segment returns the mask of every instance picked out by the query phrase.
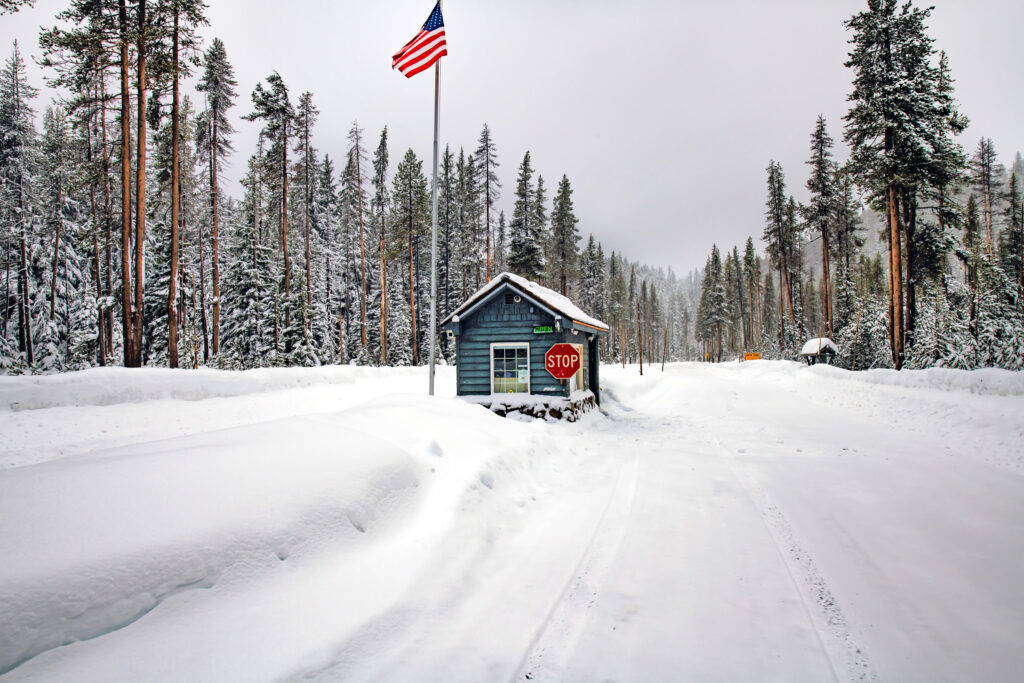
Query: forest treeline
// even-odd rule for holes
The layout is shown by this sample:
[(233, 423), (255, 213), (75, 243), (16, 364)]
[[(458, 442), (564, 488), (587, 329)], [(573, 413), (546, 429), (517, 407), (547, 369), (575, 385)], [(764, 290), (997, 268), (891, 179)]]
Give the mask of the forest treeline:
[(784, 169), (773, 159), (767, 167), (767, 195), (763, 238), (767, 258), (759, 258), (750, 239), (741, 257), (737, 248), (723, 254), (714, 246), (704, 268), (696, 325), (703, 358), (733, 357), (743, 349), (759, 350), (771, 357), (796, 358), (805, 339), (822, 336), (836, 340), (839, 350), (838, 362), (848, 368), (941, 366), (968, 369), (989, 366), (1024, 369), (1024, 203), (1021, 198), (1024, 164), (1018, 151), (1009, 171), (1000, 163), (992, 140), (983, 137), (969, 155), (956, 140), (969, 123), (957, 107), (948, 56), (935, 48), (926, 26), (932, 10), (893, 0), (869, 0), (868, 9), (847, 20), (851, 47), (847, 64), (854, 78), (842, 134), (851, 154), (843, 163), (834, 159), (834, 143), (823, 116), (818, 117), (810, 138), (806, 206), (787, 193)]
[[(318, 110), (313, 92), (294, 94), (276, 71), (241, 95), (223, 42), (199, 40), (207, 6), (198, 0), (74, 0), (39, 40), (48, 85), (63, 95), (46, 107), (37, 131), (38, 84), (29, 83), (17, 42), (0, 75), (0, 235), (4, 258), (0, 296), (0, 372), (50, 372), (101, 365), (239, 368), (333, 363), (422, 364), (429, 348), (430, 185), (415, 150), (391, 154), (387, 128), (369, 133), (353, 122), (346, 149), (335, 158), (317, 149)], [(807, 336), (833, 336), (848, 367), (1022, 365), (1020, 158), (1008, 176), (987, 139), (969, 160), (954, 139), (968, 124), (956, 107), (948, 64), (925, 33), (928, 10), (871, 0), (868, 10), (849, 20), (854, 91), (844, 133), (852, 158), (839, 164), (823, 117), (812, 134), (808, 206), (789, 195), (781, 165), (770, 162), (763, 256), (750, 238), (742, 250), (713, 250), (703, 271), (683, 275), (639, 264), (581, 237), (569, 178), (562, 174), (551, 192), (527, 150), (504, 188), (498, 144), (486, 123), (469, 145), (445, 145), (438, 169), (438, 313), (442, 318), (501, 270), (516, 272), (570, 296), (610, 326), (603, 357), (619, 361), (722, 360), (753, 349), (768, 357), (793, 358)], [(222, 174), (236, 139), (232, 122), (240, 116), (260, 124), (255, 153), (244, 163), (240, 198), (224, 193)], [(870, 249), (874, 223), (882, 223), (884, 250)], [(509, 217), (497, 207), (504, 191), (514, 199)], [(442, 334), (438, 352), (450, 362), (454, 350)], [(892, 59), (879, 61), (878, 46), (890, 40)], [(186, 83), (199, 95), (194, 101), (182, 92)]]
[[(386, 127), (371, 138), (354, 122), (340, 160), (316, 150), (318, 111), (313, 93), (292, 94), (280, 74), (273, 72), (243, 99), (225, 46), (218, 38), (203, 46), (196, 31), (206, 23), (204, 3), (197, 0), (73, 1), (59, 17), (62, 26), (43, 31), (39, 39), (49, 86), (65, 94), (45, 109), (41, 131), (35, 130), (37, 87), (27, 81), (23, 56), (16, 42), (0, 77), (0, 205), (4, 264), (0, 321), (0, 372), (49, 372), (100, 365), (239, 368), (350, 362), (393, 365), (425, 363), (429, 346), (430, 194), (421, 159), (409, 148), (393, 163)], [(605, 252), (592, 238), (582, 246), (569, 178), (562, 175), (551, 192), (526, 151), (517, 169), (511, 216), (495, 209), (502, 190), (498, 147), (486, 123), (471, 147), (443, 150), (439, 171), (438, 313), (444, 316), (505, 268), (578, 299), (615, 329), (605, 346), (614, 358), (637, 358), (641, 339), (648, 357), (684, 357), (693, 284)], [(256, 153), (247, 160), (239, 199), (225, 195), (221, 177), (234, 140), (233, 115), (260, 123)], [(442, 335), (438, 352), (451, 361), (454, 351)], [(181, 92), (188, 81), (202, 97), (197, 103)]]

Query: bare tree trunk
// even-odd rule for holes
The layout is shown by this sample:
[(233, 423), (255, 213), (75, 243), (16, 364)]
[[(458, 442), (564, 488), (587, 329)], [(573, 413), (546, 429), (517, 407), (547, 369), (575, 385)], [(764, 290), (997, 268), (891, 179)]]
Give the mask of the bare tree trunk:
[(308, 334), (311, 329), (312, 319), (311, 272), (310, 218), (311, 191), (309, 174), (310, 168), (309, 123), (309, 117), (305, 115), (304, 120), (303, 140), (304, 152), (304, 218), (306, 289), (306, 307), (303, 313), (303, 325), (308, 339)]
[(899, 203), (895, 185), (890, 183), (887, 194), (887, 207), (889, 219), (889, 244), (890, 252), (889, 257), (890, 293), (890, 336), (894, 366), (897, 370), (901, 369), (903, 360), (903, 310), (901, 233), (900, 226)]
[[(285, 272), (284, 277), (284, 304), (285, 326), (286, 331), (290, 329), (291, 317), (291, 308), (290, 301), (291, 295), (290, 284), (291, 266), (288, 245), (288, 162), (287, 158), (288, 144), (287, 122), (283, 124), (282, 147), (282, 194), (281, 227), (280, 239), (283, 251)], [(285, 352), (291, 352), (291, 334), (285, 341)]]
[(211, 260), (213, 298), (212, 307), (212, 353), (215, 357), (220, 351), (220, 336), (219, 329), (221, 308), (220, 303), (219, 262), (219, 238), (218, 165), (217, 156), (218, 146), (217, 111), (210, 116), (212, 128), (210, 166), (211, 192), (212, 225), (211, 239), (212, 253)]
[(638, 337), (637, 335), (638, 345), (639, 369), (640, 375), (643, 375), (643, 346), (642, 327), (639, 302), (637, 304), (637, 329)]
[(168, 314), (168, 361), (171, 368), (179, 368), (178, 347), (177, 283), (179, 264), (179, 201), (180, 191), (179, 146), (179, 86), (178, 65), (179, 49), (178, 42), (179, 20), (177, 9), (175, 7), (172, 36), (173, 43), (172, 52), (172, 69), (173, 73), (172, 96), (172, 121), (171, 218), (171, 242), (170, 271), (167, 310)]
[(382, 213), (381, 220), (381, 229), (379, 241), (380, 275), (380, 295), (381, 299), (380, 304), (381, 311), (380, 330), (380, 359), (381, 365), (386, 365), (388, 356), (387, 321), (387, 284), (385, 250), (386, 225), (384, 217)]
[[(105, 230), (105, 242), (104, 246), (106, 267), (105, 280), (105, 290), (100, 295), (113, 296), (113, 249), (114, 239), (112, 227), (113, 223), (113, 205), (110, 170), (109, 165), (111, 149), (108, 147), (106, 93), (106, 80), (105, 75), (101, 70), (100, 75), (100, 115), (102, 146), (101, 153), (104, 195), (103, 214), (103, 222)], [(113, 307), (109, 305), (100, 311), (103, 316), (105, 328), (104, 333), (101, 337), (103, 344), (103, 357), (113, 354), (112, 341), (113, 337), (114, 319)]]
[(832, 290), (830, 270), (829, 252), (828, 229), (822, 230), (822, 256), (823, 278), (822, 290), (824, 315), (827, 322), (828, 337), (832, 339), (834, 335), (833, 326)]
[[(92, 225), (93, 271), (97, 301), (98, 303), (102, 297), (102, 289), (99, 242), (97, 234), (99, 230), (99, 222), (97, 212), (95, 182), (91, 181), (89, 188), (91, 221)], [(96, 322), (97, 326), (97, 359), (100, 366), (106, 366), (106, 349), (104, 317), (102, 306), (98, 306)], [(92, 127), (91, 120), (87, 126), (87, 162), (91, 167), (93, 146), (92, 137)]]
[(411, 341), (413, 360), (413, 365), (419, 365), (419, 353), (417, 339), (414, 272), (414, 251), (412, 218), (410, 214), (409, 231), (409, 287), (410, 313), (412, 329)]
[(367, 286), (366, 263), (364, 240), (364, 230), (361, 173), (359, 153), (361, 148), (357, 131), (355, 155), (356, 159), (358, 211), (361, 279), (360, 312), (361, 318), (361, 348), (365, 348), (368, 344), (367, 321)]
[(57, 219), (55, 227), (55, 236), (53, 260), (51, 279), (50, 305), (49, 320), (53, 322), (55, 315), (56, 291), (57, 278), (59, 262), (61, 230), (63, 220), (62, 209), (63, 199), (61, 171), (58, 171), (57, 184), (57, 194), (55, 211), (57, 215)]
[(199, 250), (199, 309), (200, 313), (203, 347), (203, 359), (204, 363), (208, 363), (210, 358), (210, 344), (207, 312), (206, 307), (205, 274), (205, 253), (204, 253), (202, 224), (200, 222), (197, 232), (197, 239)]
[(664, 373), (667, 352), (668, 344), (668, 334), (669, 332), (667, 324), (664, 331), (664, 339), (662, 349), (662, 365), (661, 369)]

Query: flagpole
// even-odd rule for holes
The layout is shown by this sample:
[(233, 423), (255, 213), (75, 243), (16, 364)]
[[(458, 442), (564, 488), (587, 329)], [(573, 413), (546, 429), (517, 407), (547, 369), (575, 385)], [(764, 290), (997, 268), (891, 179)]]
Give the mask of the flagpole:
[(435, 64), (435, 96), (434, 119), (433, 156), (432, 205), (431, 271), (429, 362), (429, 395), (434, 396), (435, 361), (437, 298), (437, 242), (438, 208), (437, 176), (438, 172), (439, 105), (440, 58)]

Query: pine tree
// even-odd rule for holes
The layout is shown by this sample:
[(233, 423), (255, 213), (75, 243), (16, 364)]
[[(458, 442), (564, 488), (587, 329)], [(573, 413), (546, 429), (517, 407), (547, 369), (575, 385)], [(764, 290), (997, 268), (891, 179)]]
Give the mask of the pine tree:
[(221, 307), (220, 278), (220, 198), (219, 175), (223, 169), (226, 157), (233, 151), (231, 137), (235, 131), (227, 112), (234, 106), (237, 82), (234, 76), (233, 68), (227, 58), (225, 46), (219, 38), (214, 38), (204, 57), (204, 73), (195, 88), (206, 95), (206, 108), (197, 127), (197, 145), (200, 157), (207, 161), (210, 186), (210, 198), (212, 289), (212, 352), (215, 357), (220, 351), (220, 329)]
[[(796, 318), (793, 304), (794, 298), (793, 267), (795, 259), (796, 243), (791, 219), (787, 214), (789, 207), (786, 200), (784, 175), (780, 164), (772, 160), (767, 170), (768, 197), (766, 201), (766, 223), (762, 239), (766, 240), (768, 254), (779, 275), (778, 319), (781, 323), (787, 313), (791, 323), (795, 326)], [(783, 326), (779, 324), (780, 346), (784, 345), (782, 339)]]
[[(272, 144), (266, 156), (268, 163), (262, 179), (277, 185), (279, 207), (275, 212), (279, 217), (277, 236), (283, 260), (283, 275), (279, 290), (284, 296), (282, 303), (284, 318), (284, 329), (291, 330), (292, 292), (291, 262), (288, 239), (289, 205), (288, 201), (289, 175), (288, 153), (291, 138), (294, 133), (295, 111), (290, 101), (287, 86), (276, 71), (266, 78), (266, 88), (262, 83), (258, 83), (252, 94), (253, 112), (242, 117), (247, 120), (260, 120), (264, 122), (262, 136)], [(285, 351), (290, 352), (293, 339), (289, 336), (285, 336)]]
[(980, 197), (980, 205), (979, 210), (983, 222), (985, 251), (991, 257), (995, 252), (994, 220), (999, 191), (998, 187), (999, 179), (1003, 172), (1003, 168), (1000, 164), (991, 139), (982, 137), (970, 162), (971, 178), (975, 189)]
[(533, 171), (530, 161), (530, 154), (527, 150), (519, 167), (513, 212), (510, 224), (510, 249), (508, 259), (508, 267), (512, 272), (532, 280), (538, 280), (543, 270), (543, 243), (540, 238), (540, 226), (535, 225), (537, 214), (535, 207), (535, 196), (532, 180)]
[(364, 214), (364, 207), (366, 202), (363, 181), (363, 168), (366, 163), (366, 154), (362, 145), (363, 130), (359, 127), (358, 122), (354, 121), (348, 133), (349, 146), (347, 152), (349, 162), (353, 168), (354, 174), (348, 174), (348, 192), (353, 201), (358, 222), (360, 273), (359, 303), (360, 307), (360, 330), (361, 348), (365, 348), (368, 344), (367, 309), (368, 285), (365, 239)]
[(382, 131), (373, 161), (373, 172), (372, 183), (374, 191), (371, 207), (375, 222), (379, 227), (379, 242), (378, 246), (380, 289), (379, 346), (379, 362), (385, 365), (388, 361), (388, 318), (387, 263), (388, 256), (387, 243), (387, 213), (390, 202), (387, 185), (387, 174), (389, 162), (387, 143), (387, 126)]
[(1005, 211), (1006, 225), (1000, 236), (1000, 258), (1003, 269), (1009, 279), (1016, 284), (1018, 302), (1024, 305), (1024, 206), (1016, 172), (1011, 172), (1005, 196), (1007, 206)]
[(416, 280), (415, 267), (417, 262), (416, 245), (418, 238), (428, 232), (430, 206), (426, 180), (422, 172), (422, 163), (410, 147), (397, 167), (393, 183), (391, 225), (394, 233), (392, 251), (397, 256), (405, 252), (408, 259), (407, 263), (408, 281), (407, 292), (409, 299), (406, 309), (411, 317), (410, 324), (411, 359), (413, 364), (418, 365), (420, 361), (419, 346), (417, 338), (417, 329)]
[(573, 212), (572, 191), (568, 177), (563, 175), (555, 198), (551, 219), (550, 259), (548, 264), (551, 282), (562, 294), (567, 296), (569, 292), (569, 283), (575, 276), (580, 235), (577, 226), (578, 220)]
[[(16, 239), (18, 246), (17, 293), (18, 351), (25, 354), (25, 361), (30, 368), (35, 362), (33, 344), (33, 313), (31, 305), (33, 279), (30, 272), (30, 253), (34, 246), (33, 224), (37, 219), (32, 182), (36, 164), (36, 134), (33, 123), (34, 115), (30, 103), (37, 95), (37, 90), (28, 84), (23, 61), (16, 41), (11, 54), (0, 76), (0, 190), (3, 194), (1, 207), (4, 223), (17, 233), (14, 239), (8, 235), (8, 245)], [(4, 328), (6, 334), (10, 316), (10, 297), (8, 293), (5, 297)], [(5, 288), (9, 291), (10, 267), (9, 262)]]
[(810, 192), (810, 204), (807, 208), (806, 217), (810, 228), (817, 231), (820, 235), (822, 243), (822, 277), (821, 308), (827, 337), (834, 337), (834, 316), (832, 306), (832, 296), (830, 264), (832, 253), (830, 242), (830, 236), (833, 230), (832, 222), (836, 214), (837, 189), (834, 184), (834, 164), (831, 160), (833, 141), (827, 131), (824, 116), (819, 115), (814, 132), (811, 137), (811, 157), (807, 162), (811, 169), (811, 174), (807, 182), (807, 188)]
[(900, 6), (896, 0), (869, 0), (869, 8), (847, 21), (846, 26), (853, 31), (853, 48), (846, 66), (854, 70), (854, 90), (848, 98), (852, 105), (846, 117), (845, 139), (851, 150), (850, 168), (858, 184), (867, 191), (874, 205), (884, 210), (887, 217), (890, 272), (890, 338), (894, 368), (901, 369), (904, 357), (905, 331), (902, 235), (907, 231), (907, 244), (914, 244), (914, 225), (918, 196), (923, 186), (935, 183), (936, 170), (949, 161), (949, 151), (955, 148), (948, 137), (961, 123), (952, 105), (948, 78), (931, 63), (935, 54), (932, 38), (927, 35), (926, 23), (932, 9), (917, 9), (910, 1)]
[(492, 252), (492, 233), (491, 210), (496, 202), (500, 197), (500, 183), (497, 176), (496, 169), (501, 165), (498, 161), (496, 147), (493, 141), (488, 125), (485, 123), (481, 132), (477, 148), (474, 153), (478, 163), (477, 167), (480, 178), (478, 184), (482, 188), (485, 217), (486, 244), (485, 248), (486, 270), (486, 280), (490, 282), (492, 264), (494, 260)]

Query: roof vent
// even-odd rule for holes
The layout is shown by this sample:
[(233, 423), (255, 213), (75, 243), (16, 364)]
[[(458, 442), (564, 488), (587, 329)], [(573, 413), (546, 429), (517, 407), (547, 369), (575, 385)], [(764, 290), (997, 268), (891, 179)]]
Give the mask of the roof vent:
[(504, 304), (509, 305), (521, 302), (521, 297), (517, 294), (510, 292), (506, 292), (504, 296)]

